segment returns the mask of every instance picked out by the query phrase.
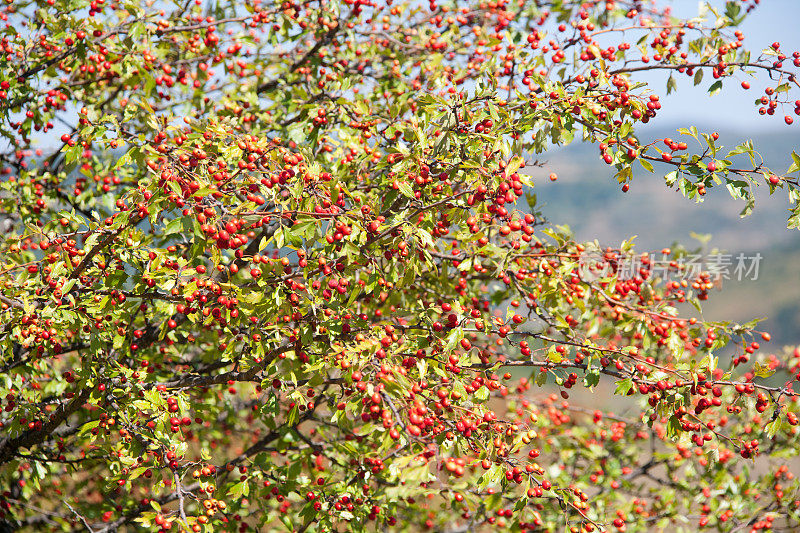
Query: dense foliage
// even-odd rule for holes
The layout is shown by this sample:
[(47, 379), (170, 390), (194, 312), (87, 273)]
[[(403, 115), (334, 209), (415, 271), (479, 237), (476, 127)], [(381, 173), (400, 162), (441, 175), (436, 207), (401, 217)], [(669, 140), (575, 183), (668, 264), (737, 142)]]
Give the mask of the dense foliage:
[[(787, 153), (786, 172), (767, 168), (750, 142), (724, 150), (715, 134), (682, 129), (674, 139), (647, 139), (640, 126), (658, 116), (660, 90), (637, 78), (645, 71), (663, 72), (668, 92), (685, 76), (712, 92), (751, 89), (758, 96), (753, 109), (794, 134), (799, 56), (774, 44), (754, 55), (736, 27), (757, 2), (731, 1), (695, 20), (678, 20), (649, 0), (328, 1), (164, 2), (125, 0), (7, 0), (0, 16), (0, 130), (4, 137), (0, 193), (0, 521), (7, 530), (129, 530), (485, 530), (797, 530), (800, 526), (800, 491), (789, 466), (797, 454), (797, 394), (792, 388), (800, 353), (788, 349), (766, 356), (758, 344), (770, 340), (755, 324), (704, 323), (698, 310), (714, 284), (714, 273), (685, 270), (686, 249), (665, 249), (671, 268), (655, 270), (655, 254), (577, 242), (533, 196), (536, 181), (555, 179), (540, 153), (573, 142), (595, 143), (610, 172), (625, 192), (638, 169), (665, 175), (666, 185), (696, 200), (722, 184), (751, 211), (755, 186), (789, 196), (789, 226), (800, 226), (800, 157)], [(631, 255), (638, 260), (636, 272), (620, 273)]]

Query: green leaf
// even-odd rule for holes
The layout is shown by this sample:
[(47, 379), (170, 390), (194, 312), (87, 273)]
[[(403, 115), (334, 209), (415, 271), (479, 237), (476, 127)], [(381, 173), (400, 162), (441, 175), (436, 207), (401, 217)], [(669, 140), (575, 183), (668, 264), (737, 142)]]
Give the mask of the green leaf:
[(100, 422), (100, 420), (92, 420), (82, 425), (80, 429), (78, 434), (81, 435), (88, 433), (95, 428), (99, 426)]
[(409, 198), (414, 198), (414, 192), (411, 186), (408, 182), (404, 181), (399, 181), (398, 184), (400, 192), (405, 196)]
[(119, 168), (124, 166), (131, 162), (131, 151), (129, 150), (124, 153), (114, 164), (113, 168), (115, 169), (119, 169)]
[(170, 221), (166, 226), (163, 231), (163, 235), (169, 235), (183, 232), (183, 218), (177, 218)]
[(489, 397), (489, 389), (485, 386), (481, 386), (473, 395), (473, 397), (477, 400), (481, 402), (486, 401)]
[(794, 151), (792, 151), (791, 156), (793, 161), (792, 164), (787, 172), (788, 173), (792, 173), (797, 171), (800, 170), (800, 155), (799, 155)]
[(230, 487), (227, 493), (233, 500), (238, 500), (245, 496), (249, 495), (249, 484), (245, 481), (240, 481)]
[(285, 426), (288, 427), (294, 427), (299, 420), (299, 409), (297, 406), (293, 406), (287, 414)]
[(773, 439), (782, 426), (782, 422), (779, 416), (765, 425), (764, 429), (768, 439)]
[(767, 378), (771, 376), (775, 373), (775, 369), (771, 368), (768, 364), (764, 364), (759, 362), (755, 362), (753, 366), (753, 373), (758, 377)]
[[(667, 93), (668, 95), (675, 91), (677, 88), (677, 83), (673, 76), (671, 75), (670, 75), (667, 82)], [(701, 72), (701, 69), (698, 69), (698, 72)], [(695, 82), (696, 86), (697, 82)]]
[(629, 378), (618, 381), (615, 386), (615, 394), (620, 395), (625, 395), (633, 388), (633, 384), (632, 379)]
[(510, 175), (516, 172), (524, 163), (524, 159), (519, 156), (514, 156), (508, 164), (506, 168), (506, 175)]

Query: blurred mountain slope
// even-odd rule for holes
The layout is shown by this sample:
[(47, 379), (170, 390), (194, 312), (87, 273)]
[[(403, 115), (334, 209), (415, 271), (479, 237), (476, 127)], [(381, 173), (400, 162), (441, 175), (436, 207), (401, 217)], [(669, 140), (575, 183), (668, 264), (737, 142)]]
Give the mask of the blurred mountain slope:
[[(749, 217), (739, 218), (744, 202), (732, 199), (724, 186), (710, 189), (704, 202), (699, 204), (668, 188), (660, 175), (638, 171), (628, 193), (623, 193), (613, 177), (615, 171), (600, 160), (596, 145), (576, 144), (548, 153), (546, 168), (532, 170), (538, 202), (547, 218), (555, 223), (569, 225), (578, 240), (599, 240), (602, 246), (615, 246), (636, 234), (637, 249), (654, 251), (677, 242), (689, 248), (697, 248), (701, 244), (691, 236), (692, 232), (712, 235), (706, 250), (717, 248), (731, 254), (742, 252), (762, 254), (758, 280), (724, 280), (722, 291), (713, 291), (703, 310), (708, 319), (746, 321), (758, 317), (768, 317), (763, 328), (772, 332), (775, 344), (800, 344), (800, 232), (786, 228), (788, 202), (780, 192), (771, 197), (766, 185), (756, 188), (756, 208)], [(767, 167), (782, 172), (789, 166), (791, 150), (800, 152), (800, 137), (781, 131), (749, 135), (745, 132), (720, 131), (720, 143), (728, 149), (751, 137)], [(678, 139), (677, 128), (648, 128), (641, 140), (671, 138)], [(558, 181), (550, 182), (547, 178), (549, 172), (558, 173)]]

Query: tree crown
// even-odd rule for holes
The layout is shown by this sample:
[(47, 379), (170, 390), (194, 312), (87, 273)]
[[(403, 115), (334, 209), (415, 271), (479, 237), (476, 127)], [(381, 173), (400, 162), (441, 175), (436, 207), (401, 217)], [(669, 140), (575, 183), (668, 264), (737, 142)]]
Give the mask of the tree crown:
[[(0, 480), (0, 519), (9, 527), (30, 530), (371, 530), (381, 528), (471, 531), (494, 527), (513, 530), (794, 529), (800, 526), (797, 484), (786, 462), (797, 455), (797, 396), (792, 387), (800, 351), (765, 355), (758, 346), (771, 338), (756, 325), (702, 321), (695, 312), (714, 286), (713, 273), (684, 269), (685, 248), (665, 248), (666, 270), (628, 241), (615, 248), (577, 241), (533, 195), (535, 182), (550, 174), (542, 153), (573, 142), (593, 143), (624, 192), (639, 170), (664, 175), (666, 185), (697, 201), (721, 184), (751, 212), (756, 185), (790, 197), (789, 227), (800, 225), (797, 154), (786, 172), (768, 168), (750, 141), (725, 150), (716, 134), (682, 128), (674, 139), (648, 139), (640, 127), (659, 115), (659, 89), (640, 81), (643, 71), (664, 72), (668, 93), (683, 75), (715, 91), (760, 88), (754, 112), (792, 124), (800, 56), (775, 44), (755, 55), (746, 50), (738, 26), (757, 1), (730, 1), (694, 20), (677, 20), (665, 8), (637, 0), (437, 1), (173, 2), (17, 0), (2, 7), (0, 105), (6, 149), (2, 157), (0, 268)], [(613, 394), (629, 415), (616, 415), (596, 400)]]

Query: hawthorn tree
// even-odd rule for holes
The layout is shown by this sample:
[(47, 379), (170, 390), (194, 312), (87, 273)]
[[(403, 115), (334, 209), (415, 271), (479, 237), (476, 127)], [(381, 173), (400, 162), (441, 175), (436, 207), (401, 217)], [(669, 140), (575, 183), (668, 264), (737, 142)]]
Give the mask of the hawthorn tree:
[[(789, 466), (798, 453), (796, 378), (800, 351), (763, 354), (758, 343), (770, 340), (755, 324), (704, 322), (697, 311), (714, 283), (710, 272), (686, 272), (683, 249), (662, 250), (672, 261), (670, 272), (657, 272), (647, 252), (578, 242), (541, 212), (531, 192), (550, 172), (541, 153), (572, 142), (592, 142), (625, 192), (635, 169), (664, 175), (666, 185), (695, 200), (722, 184), (751, 211), (756, 185), (789, 196), (789, 226), (800, 226), (799, 156), (785, 172), (767, 167), (750, 141), (724, 150), (715, 135), (684, 128), (672, 139), (649, 139), (640, 126), (658, 116), (661, 90), (638, 79), (644, 71), (662, 72), (669, 93), (684, 76), (703, 87), (758, 93), (753, 111), (792, 125), (800, 54), (774, 45), (751, 55), (737, 26), (758, 1), (729, 1), (687, 21), (649, 0), (328, 1), (173, 2), (94, 0), (7, 0), (2, 8), (0, 94), (4, 143), (0, 187), (0, 520), (5, 530), (317, 531), (370, 530), (644, 530), (795, 531), (800, 527), (800, 492)], [(597, 409), (616, 393), (624, 417)], [(585, 389), (595, 403), (568, 401), (571, 389)], [(641, 262), (632, 276), (620, 271), (629, 256)]]

